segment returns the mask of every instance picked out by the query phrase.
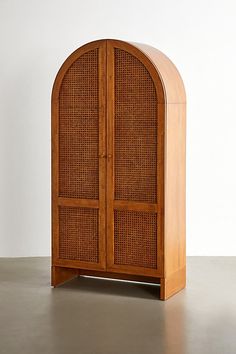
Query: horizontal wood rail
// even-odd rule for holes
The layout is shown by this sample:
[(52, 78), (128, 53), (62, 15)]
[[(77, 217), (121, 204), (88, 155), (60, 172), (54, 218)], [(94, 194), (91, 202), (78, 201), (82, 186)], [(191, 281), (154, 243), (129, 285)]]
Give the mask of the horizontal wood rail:
[(144, 211), (155, 212), (159, 212), (159, 209), (157, 204), (146, 203), (133, 201), (114, 200), (113, 203), (114, 210), (115, 209), (131, 210), (138, 211)]
[(58, 205), (62, 206), (81, 207), (98, 208), (99, 208), (99, 200), (85, 199), (70, 198), (66, 198), (58, 197)]

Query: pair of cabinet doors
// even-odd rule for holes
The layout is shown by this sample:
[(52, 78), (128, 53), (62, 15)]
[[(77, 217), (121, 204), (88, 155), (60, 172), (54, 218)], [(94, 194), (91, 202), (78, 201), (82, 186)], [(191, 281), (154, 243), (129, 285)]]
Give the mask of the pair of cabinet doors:
[(133, 45), (115, 40), (99, 40), (83, 46), (73, 53), (62, 66), (55, 81), (52, 98), (52, 186), (53, 242), (53, 262), (54, 266), (158, 277), (162, 276), (163, 262), (163, 133), (165, 107), (162, 86), (158, 74), (153, 65), (145, 55)]

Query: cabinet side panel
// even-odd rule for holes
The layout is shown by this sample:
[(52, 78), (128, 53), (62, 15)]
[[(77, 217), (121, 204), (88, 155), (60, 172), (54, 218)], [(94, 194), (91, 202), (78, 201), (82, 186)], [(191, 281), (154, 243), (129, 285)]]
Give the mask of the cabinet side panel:
[(186, 176), (186, 109), (185, 104), (169, 104), (167, 107), (167, 112), (165, 132), (165, 209), (164, 213), (165, 217), (164, 226), (165, 238), (164, 245), (165, 259), (164, 263), (165, 271), (165, 277), (169, 276), (178, 270), (184, 268), (186, 263), (186, 194)]

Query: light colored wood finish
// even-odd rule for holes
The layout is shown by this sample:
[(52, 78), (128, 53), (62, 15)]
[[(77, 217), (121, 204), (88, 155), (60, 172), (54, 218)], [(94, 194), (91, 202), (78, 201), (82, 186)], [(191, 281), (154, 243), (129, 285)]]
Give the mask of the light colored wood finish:
[(132, 43), (150, 58), (155, 66), (161, 79), (165, 95), (165, 107), (166, 111), (164, 132), (165, 138), (164, 163), (164, 208), (163, 212), (164, 228), (164, 265), (164, 275), (161, 281), (161, 299), (166, 299), (186, 286), (186, 197), (185, 193), (186, 185), (186, 105), (186, 95), (182, 79), (177, 69), (170, 59), (157, 49), (144, 44)]
[(160, 293), (160, 299), (162, 300), (166, 300), (184, 288), (185, 288), (186, 284), (186, 267), (183, 267), (170, 275), (169, 277), (161, 278), (160, 283), (160, 288), (161, 286)]
[(58, 205), (63, 206), (72, 206), (81, 207), (96, 208), (100, 208), (98, 207), (102, 204), (101, 200), (99, 203), (99, 200), (85, 199), (70, 198), (66, 198), (58, 197)]
[[(186, 95), (182, 79), (178, 71), (169, 58), (157, 49), (147, 45), (138, 43), (129, 43), (122, 41), (110, 39), (91, 42), (83, 46), (70, 55), (59, 71), (54, 84), (52, 95), (52, 256), (52, 284), (55, 286), (79, 274), (142, 281), (160, 283), (161, 288), (160, 299), (165, 300), (185, 287), (186, 279), (186, 251), (185, 240), (186, 236), (185, 223), (185, 156), (186, 145), (185, 141), (186, 129)], [(114, 48), (119, 48), (130, 53), (142, 62), (152, 77), (157, 92), (158, 130), (158, 160), (163, 168), (157, 182), (158, 196), (157, 204), (114, 200), (114, 77)], [(99, 200), (60, 198), (58, 192), (58, 98), (61, 82), (66, 72), (72, 63), (83, 54), (94, 48), (100, 48), (99, 55), (99, 138)], [(158, 269), (144, 268), (114, 264), (114, 209), (156, 212), (158, 217), (158, 240), (157, 249)], [(59, 205), (95, 208), (99, 209), (99, 263), (84, 262), (73, 260), (58, 259), (58, 238), (59, 230), (58, 209)]]
[(105, 217), (106, 209), (106, 161), (104, 157), (106, 154), (106, 41), (101, 41), (99, 48), (100, 48), (99, 53), (99, 256), (101, 269), (106, 269), (106, 221)]
[(107, 154), (110, 156), (107, 160), (107, 182), (106, 180), (107, 188), (107, 195), (106, 193), (107, 201), (106, 217), (107, 223), (107, 241), (106, 245), (107, 249), (107, 269), (111, 268), (114, 262), (113, 258), (114, 250), (114, 211), (113, 207), (114, 195), (114, 123), (113, 119), (114, 113), (114, 61), (113, 48), (109, 41), (107, 41)]
[(145, 282), (156, 284), (160, 284), (160, 278), (148, 276), (135, 275), (131, 274), (125, 274), (110, 272), (94, 271), (81, 269), (79, 273), (81, 276), (86, 275), (86, 276), (99, 277), (112, 278), (117, 279), (121, 279), (130, 281)]
[[(52, 124), (51, 129), (52, 151), (52, 238), (52, 265), (70, 264), (70, 261), (64, 260), (60, 260), (59, 255), (59, 206), (70, 206), (94, 208), (99, 208), (99, 262), (94, 266), (91, 264), (92, 269), (105, 269), (106, 265), (106, 253), (105, 249), (106, 245), (105, 212), (105, 196), (106, 162), (104, 157), (106, 154), (106, 41), (98, 40), (87, 44), (78, 49), (68, 57), (61, 67), (54, 82), (51, 99), (52, 107)], [(99, 200), (70, 198), (60, 198), (59, 195), (59, 112), (59, 96), (61, 84), (65, 74), (74, 61), (84, 54), (98, 47), (99, 50), (99, 157)], [(88, 267), (87, 263), (76, 261), (77, 267)]]
[(139, 202), (128, 201), (114, 200), (113, 204), (113, 208), (116, 209), (128, 210), (143, 211), (157, 212), (161, 212), (161, 208), (159, 208), (159, 204), (155, 204)]
[[(107, 125), (107, 151), (108, 155), (107, 168), (107, 253), (107, 271), (145, 275), (147, 274), (158, 277), (162, 276), (163, 272), (163, 263), (164, 251), (163, 236), (164, 226), (163, 222), (164, 182), (164, 126), (165, 117), (164, 92), (161, 80), (154, 65), (148, 56), (143, 53), (131, 43), (111, 39), (107, 41)], [(115, 104), (114, 89), (115, 85), (114, 62), (114, 48), (118, 48), (123, 50), (138, 58), (148, 70), (151, 76), (158, 96), (157, 105), (157, 120), (159, 128), (158, 131), (158, 149), (157, 153), (160, 169), (157, 184), (157, 204), (135, 202), (114, 200), (114, 151), (115, 137), (114, 128)], [(153, 211), (157, 212), (158, 225), (157, 234), (157, 268), (155, 269), (125, 265), (116, 265), (114, 262), (114, 209), (121, 209), (139, 211)]]
[(165, 254), (164, 260), (165, 264), (165, 277), (167, 278), (177, 271), (184, 268), (186, 264), (186, 251), (185, 247), (186, 229), (185, 192), (185, 157), (186, 153), (185, 140), (186, 131), (185, 112), (185, 104), (171, 104), (167, 106), (167, 115), (165, 141), (165, 216), (164, 220), (165, 226), (164, 250)]
[(145, 44), (137, 43), (132, 43), (135, 47), (142, 51), (152, 62), (154, 64), (157, 71), (162, 82), (162, 86), (164, 90), (165, 97), (163, 103), (167, 104), (186, 103), (186, 97), (184, 85), (181, 77), (176, 67), (170, 59), (163, 53), (159, 50), (151, 46)]
[(60, 267), (52, 266), (51, 269), (51, 285), (54, 287), (61, 285), (69, 280), (70, 280), (78, 276), (79, 272), (77, 269), (64, 268)]
[(102, 266), (100, 262), (99, 263), (82, 261), (80, 260), (62, 259), (59, 258), (55, 260), (53, 262), (55, 266), (82, 269), (100, 270), (102, 271), (106, 269), (106, 265)]

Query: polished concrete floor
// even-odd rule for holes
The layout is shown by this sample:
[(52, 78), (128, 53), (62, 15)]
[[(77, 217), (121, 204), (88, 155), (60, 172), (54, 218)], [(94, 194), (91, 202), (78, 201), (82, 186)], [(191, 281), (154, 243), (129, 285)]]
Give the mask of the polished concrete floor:
[(186, 289), (172, 298), (165, 302), (158, 300), (159, 286), (89, 278), (78, 278), (56, 289), (50, 288), (50, 258), (22, 258), (0, 259), (0, 354), (119, 354), (193, 354), (236, 354), (236, 257), (189, 257), (188, 262), (188, 283)]

